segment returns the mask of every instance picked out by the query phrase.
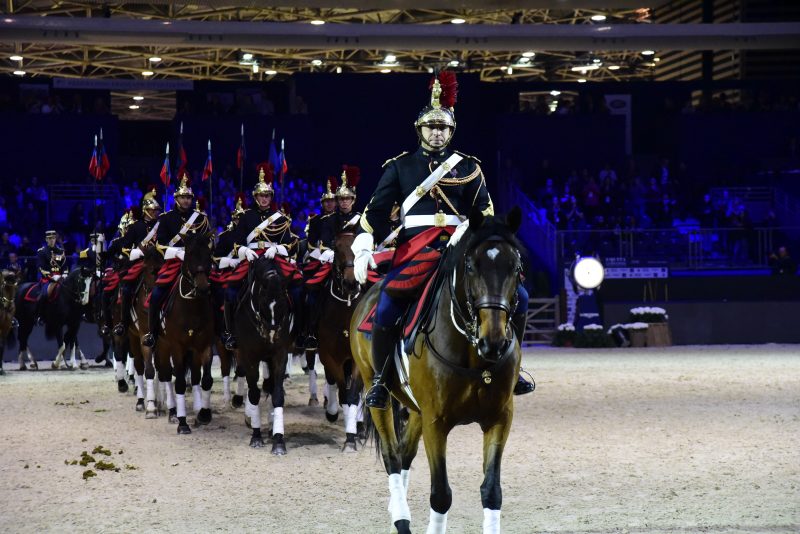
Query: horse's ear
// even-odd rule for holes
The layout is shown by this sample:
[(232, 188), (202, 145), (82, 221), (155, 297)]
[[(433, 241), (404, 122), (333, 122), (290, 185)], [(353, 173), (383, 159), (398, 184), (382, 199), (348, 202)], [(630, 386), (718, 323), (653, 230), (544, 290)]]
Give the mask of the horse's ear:
[(477, 230), (484, 223), (485, 217), (482, 211), (478, 207), (473, 207), (470, 213), (469, 220), (469, 227), (473, 232)]
[(522, 217), (521, 209), (517, 206), (514, 206), (509, 212), (506, 216), (506, 223), (512, 233), (516, 233), (521, 225)]

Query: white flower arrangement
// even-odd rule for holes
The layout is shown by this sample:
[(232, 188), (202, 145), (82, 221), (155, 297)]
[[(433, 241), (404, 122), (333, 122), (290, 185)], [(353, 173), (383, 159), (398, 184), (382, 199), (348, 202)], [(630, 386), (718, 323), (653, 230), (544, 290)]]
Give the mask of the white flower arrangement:
[(668, 321), (668, 316), (664, 308), (656, 307), (638, 307), (630, 309), (630, 319), (635, 322), (656, 323)]
[(603, 329), (602, 325), (596, 324), (589, 324), (584, 326), (584, 330), (597, 331), (599, 331)]
[(571, 323), (562, 323), (562, 324), (558, 326), (558, 331), (565, 332), (563, 331), (574, 332), (575, 330), (575, 326)]
[(628, 330), (647, 330), (649, 326), (649, 324), (645, 322), (632, 322), (634, 323), (629, 323), (622, 326)]
[(666, 315), (666, 310), (662, 308), (658, 307), (638, 307), (630, 310), (630, 314), (636, 315), (653, 314)]

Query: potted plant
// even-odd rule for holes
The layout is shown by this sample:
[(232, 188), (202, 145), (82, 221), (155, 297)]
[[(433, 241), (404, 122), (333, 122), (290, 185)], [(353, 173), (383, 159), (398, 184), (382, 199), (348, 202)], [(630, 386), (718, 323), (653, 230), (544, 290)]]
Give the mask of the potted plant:
[(633, 322), (625, 325), (630, 341), (632, 347), (643, 347), (647, 346), (647, 333), (649, 328), (649, 324), (645, 322)]
[(632, 322), (642, 322), (648, 324), (647, 335), (647, 346), (668, 346), (672, 344), (668, 323), (668, 316), (664, 308), (656, 307), (638, 307), (630, 310), (630, 314)]
[(553, 339), (552, 345), (558, 347), (571, 347), (575, 345), (576, 333), (574, 325), (571, 323), (563, 323), (558, 326), (556, 333)]
[(604, 348), (612, 346), (612, 342), (604, 330), (602, 325), (596, 324), (589, 324), (584, 326), (582, 330), (577, 334), (575, 342), (575, 347), (586, 348)]

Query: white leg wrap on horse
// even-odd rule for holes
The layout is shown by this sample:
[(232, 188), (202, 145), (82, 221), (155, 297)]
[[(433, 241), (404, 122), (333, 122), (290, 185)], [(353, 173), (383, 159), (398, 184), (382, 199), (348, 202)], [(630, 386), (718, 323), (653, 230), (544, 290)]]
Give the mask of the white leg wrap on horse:
[(135, 370), (133, 360), (129, 353), (126, 359), (125, 364), (125, 368), (127, 375), (131, 376), (135, 374)]
[(275, 407), (272, 412), (273, 418), (273, 435), (278, 434), (284, 434), (284, 420), (283, 407)]
[(75, 366), (76, 362), (76, 346), (74, 343), (70, 352), (70, 362), (73, 367)]
[(223, 379), (223, 397), (226, 399), (230, 399), (231, 395), (230, 377), (228, 376), (224, 376)]
[(309, 390), (310, 396), (316, 397), (318, 393), (317, 374), (315, 370), (310, 370), (308, 375), (309, 383)]
[(125, 363), (120, 361), (115, 361), (115, 379), (118, 381), (125, 379)]
[(364, 421), (364, 409), (363, 398), (360, 397), (359, 400), (357, 407), (357, 422), (359, 422), (363, 423)]
[(486, 508), (484, 508), (483, 534), (500, 534), (500, 518), (501, 510), (493, 510)]
[(251, 421), (251, 428), (261, 428), (261, 411), (259, 405), (251, 405), (251, 415), (250, 413)]
[(338, 386), (335, 384), (328, 384), (328, 402), (326, 410), (330, 415), (337, 414), (339, 410), (338, 395)]
[(269, 369), (266, 362), (261, 362), (260, 366), (261, 370), (262, 380), (265, 380), (269, 378), (270, 372), (269, 374)]
[(407, 496), (409, 481), (410, 470), (404, 469), (402, 470), (401, 471), (401, 478), (403, 485), (404, 490)]
[(154, 402), (156, 397), (154, 383), (154, 379), (146, 379), (146, 400), (149, 402)]
[(346, 433), (353, 434), (357, 434), (357, 423), (356, 419), (357, 415), (357, 406), (351, 405), (344, 405), (343, 408), (344, 410), (345, 428)]
[(201, 389), (200, 385), (192, 385), (193, 401), (193, 408), (196, 414), (201, 408), (202, 401), (201, 396)]
[(246, 378), (244, 377), (237, 377), (237, 383), (236, 387), (237, 395), (240, 396), (244, 396), (246, 392)]
[(390, 493), (389, 508), (392, 524), (399, 520), (411, 520), (410, 511), (402, 485), (401, 474), (390, 474), (388, 480)]
[(177, 403), (177, 407), (176, 413), (177, 417), (186, 417), (186, 404), (185, 395), (177, 394), (176, 397)]
[(208, 391), (204, 390), (201, 390), (201, 404), (202, 408), (209, 409), (210, 409), (211, 401), (211, 390), (209, 389)]
[(140, 375), (136, 374), (134, 378), (135, 382), (136, 392), (137, 399), (143, 399), (145, 394), (144, 385), (144, 375)]
[(285, 374), (289, 376), (291, 376), (292, 372), (293, 362), (293, 358), (288, 356), (285, 370)]
[(165, 383), (166, 389), (166, 401), (168, 410), (176, 407), (176, 396), (174, 388), (174, 384), (170, 381)]
[(447, 513), (442, 514), (438, 513), (431, 509), (430, 514), (429, 521), (426, 533), (429, 534), (444, 534), (446, 531), (447, 517)]

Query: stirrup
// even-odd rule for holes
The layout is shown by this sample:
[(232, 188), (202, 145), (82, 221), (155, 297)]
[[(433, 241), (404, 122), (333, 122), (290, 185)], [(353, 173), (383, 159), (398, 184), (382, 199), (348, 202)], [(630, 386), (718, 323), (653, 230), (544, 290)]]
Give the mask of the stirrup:
[(143, 346), (151, 348), (155, 346), (155, 338), (152, 333), (148, 332), (142, 337), (142, 341), (141, 342)]
[(318, 348), (318, 342), (315, 336), (311, 335), (310, 335), (306, 337), (304, 346), (306, 350), (312, 351), (316, 351)]
[(125, 331), (125, 326), (121, 323), (119, 323), (114, 326), (113, 331), (114, 335), (119, 337), (123, 335)]
[(224, 345), (227, 350), (236, 350), (238, 347), (236, 338), (232, 334), (228, 334), (228, 336), (224, 341)]
[(365, 396), (365, 405), (370, 408), (374, 408), (384, 410), (388, 408), (388, 403), (390, 395), (389, 389), (387, 388), (385, 384), (376, 380), (367, 392)]
[(107, 325), (103, 325), (100, 329), (100, 334), (103, 336), (105, 336), (109, 335), (110, 331), (109, 327)]

